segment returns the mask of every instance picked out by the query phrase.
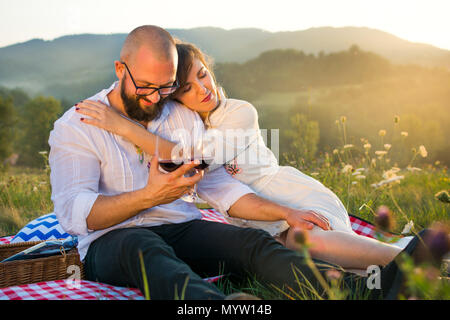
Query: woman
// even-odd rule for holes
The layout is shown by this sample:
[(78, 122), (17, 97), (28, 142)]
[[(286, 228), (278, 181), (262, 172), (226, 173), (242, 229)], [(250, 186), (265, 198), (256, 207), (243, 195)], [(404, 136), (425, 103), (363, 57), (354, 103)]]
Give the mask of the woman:
[[(226, 98), (222, 89), (218, 87), (213, 74), (204, 54), (192, 44), (178, 43), (177, 48), (179, 58), (177, 76), (180, 86), (171, 97), (199, 114), (208, 130), (220, 133), (226, 150), (224, 162), (227, 171), (240, 181), (247, 184), (261, 196), (278, 203), (303, 210), (310, 210), (321, 214), (328, 218), (332, 230), (324, 230), (316, 226), (308, 233), (311, 244), (310, 252), (312, 257), (335, 264), (347, 269), (365, 269), (370, 265), (386, 265), (400, 252), (401, 248), (358, 235), (352, 231), (347, 211), (337, 196), (320, 182), (292, 167), (279, 166), (274, 155), (265, 145), (259, 129), (257, 111), (251, 104), (245, 101)], [(85, 123), (91, 124), (125, 137), (140, 147), (149, 154), (155, 154), (155, 141), (160, 141), (157, 147), (159, 154), (167, 158), (175, 144), (163, 139), (158, 139), (151, 133), (119, 115), (113, 109), (96, 102), (85, 102), (78, 105), (77, 112), (94, 117), (92, 120), (85, 119)], [(230, 223), (240, 226), (246, 226), (264, 229), (289, 248), (295, 249), (299, 247), (294, 240), (294, 232), (285, 221), (249, 221), (228, 216)], [(235, 141), (233, 136), (228, 138), (226, 132), (231, 129), (247, 130), (248, 139), (241, 139), (241, 143)], [(258, 154), (257, 162), (248, 160), (250, 156)], [(98, 117), (100, 108), (106, 117)]]

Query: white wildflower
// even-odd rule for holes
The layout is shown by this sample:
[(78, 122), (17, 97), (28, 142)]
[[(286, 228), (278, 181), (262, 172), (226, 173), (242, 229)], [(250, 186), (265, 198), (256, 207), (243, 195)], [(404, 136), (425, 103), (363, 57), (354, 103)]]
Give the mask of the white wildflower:
[(346, 164), (342, 170), (342, 173), (346, 174), (347, 173), (352, 172), (353, 168), (352, 165), (348, 164), (347, 165)]
[(404, 131), (402, 131), (401, 134), (403, 137), (407, 137), (408, 136), (408, 132)]
[(372, 187), (377, 188), (381, 187), (381, 186), (390, 184), (395, 182), (400, 183), (400, 179), (401, 180), (405, 177), (403, 176), (394, 176), (394, 177), (387, 179), (383, 180), (378, 183), (371, 184)]
[(391, 147), (391, 144), (384, 144), (384, 147), (386, 151), (389, 151)]
[(386, 135), (386, 130), (379, 130), (379, 134), (378, 132), (379, 136), (381, 136), (382, 137)]
[(399, 172), (401, 169), (397, 167), (396, 168), (395, 166), (390, 169), (390, 170), (395, 173)]
[(352, 144), (346, 144), (345, 146), (344, 144), (344, 149), (352, 148), (355, 146)]
[(355, 185), (359, 182), (356, 181), (352, 181), (352, 185)]
[(313, 172), (312, 171), (311, 176), (317, 176), (320, 174), (317, 172)]
[(369, 150), (371, 148), (371, 144), (369, 143), (365, 143), (363, 147), (365, 148), (363, 149)]
[(421, 168), (413, 167), (408, 166), (407, 169), (407, 170), (411, 172), (418, 171), (422, 171), (422, 170)]
[(419, 153), (423, 158), (427, 157), (428, 154), (427, 151), (423, 145), (419, 146)]
[(414, 226), (414, 224), (412, 220), (408, 222), (404, 227), (401, 233), (402, 234), (409, 234)]
[(359, 180), (365, 179), (367, 177), (363, 175), (357, 175), (355, 178)]
[(382, 174), (383, 178), (384, 179), (389, 179), (394, 177), (398, 175), (396, 175), (396, 172), (395, 172), (391, 169), (391, 170), (384, 171), (383, 176)]
[(375, 153), (377, 156), (381, 156), (381, 157), (387, 154), (387, 151), (381, 150), (377, 150), (379, 151), (375, 151)]
[(46, 155), (49, 153), (46, 151), (39, 151), (38, 153), (41, 155)]

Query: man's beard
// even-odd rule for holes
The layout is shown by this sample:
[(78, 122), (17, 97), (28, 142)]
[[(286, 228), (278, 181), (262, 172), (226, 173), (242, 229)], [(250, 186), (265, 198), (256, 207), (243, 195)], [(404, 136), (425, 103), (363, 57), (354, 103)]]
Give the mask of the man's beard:
[(145, 110), (141, 107), (140, 102), (141, 99), (144, 99), (144, 97), (134, 96), (128, 96), (125, 91), (124, 83), (122, 82), (121, 88), (120, 90), (120, 94), (125, 110), (127, 114), (130, 118), (139, 122), (149, 122), (159, 117), (163, 108), (163, 104), (165, 99), (161, 99), (159, 102), (154, 104), (149, 108)]

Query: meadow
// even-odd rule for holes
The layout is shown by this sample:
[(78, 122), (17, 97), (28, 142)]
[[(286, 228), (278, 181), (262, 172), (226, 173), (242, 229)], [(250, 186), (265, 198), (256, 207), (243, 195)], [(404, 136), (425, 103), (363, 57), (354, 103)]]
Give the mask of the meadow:
[[(338, 195), (350, 213), (377, 224), (377, 211), (380, 206), (388, 206), (391, 216), (390, 232), (401, 234), (413, 234), (425, 228), (433, 226), (438, 222), (448, 228), (450, 217), (450, 205), (448, 195), (450, 180), (447, 167), (438, 162), (415, 165), (418, 160), (426, 160), (428, 153), (425, 146), (419, 145), (411, 150), (409, 165), (399, 168), (389, 155), (397, 146), (384, 141), (385, 134), (384, 130), (379, 130), (379, 138), (383, 143), (383, 149), (377, 150), (365, 139), (361, 137), (359, 145), (346, 143), (346, 117), (342, 116), (334, 122), (342, 136), (342, 144), (334, 146), (332, 152), (320, 153), (313, 161), (306, 163), (304, 159), (291, 154), (283, 154), (281, 162), (293, 166), (320, 181)], [(53, 211), (49, 178), (49, 165), (41, 169), (18, 167), (4, 168), (0, 175), (0, 236), (13, 235), (30, 220)], [(413, 267), (405, 261), (405, 269), (410, 268), (410, 298), (429, 299), (450, 299), (450, 286), (448, 281), (447, 266), (442, 268), (440, 276), (447, 280), (431, 278), (428, 265), (424, 270)], [(225, 279), (218, 282), (218, 286), (228, 294), (238, 290), (245, 291), (266, 299), (323, 299), (323, 295), (300, 285), (298, 290), (284, 291), (278, 288), (267, 288), (250, 279), (248, 283), (236, 286)], [(325, 291), (328, 298), (339, 299), (366, 299), (364, 292), (352, 294), (340, 287), (339, 274), (330, 275), (332, 284)], [(40, 153), (47, 161), (47, 152)]]

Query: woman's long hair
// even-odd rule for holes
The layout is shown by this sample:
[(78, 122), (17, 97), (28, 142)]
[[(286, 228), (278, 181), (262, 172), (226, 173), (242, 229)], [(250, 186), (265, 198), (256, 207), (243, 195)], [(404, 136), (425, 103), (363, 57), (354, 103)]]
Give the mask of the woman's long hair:
[(176, 97), (182, 89), (186, 83), (188, 76), (193, 64), (194, 60), (196, 59), (200, 60), (205, 67), (210, 73), (217, 88), (219, 87), (216, 80), (215, 76), (213, 72), (213, 59), (209, 56), (203, 53), (199, 48), (194, 45), (190, 43), (183, 42), (177, 39), (176, 40), (176, 47), (178, 54), (177, 79), (179, 83), (179, 88), (171, 95), (173, 99), (181, 103)]

